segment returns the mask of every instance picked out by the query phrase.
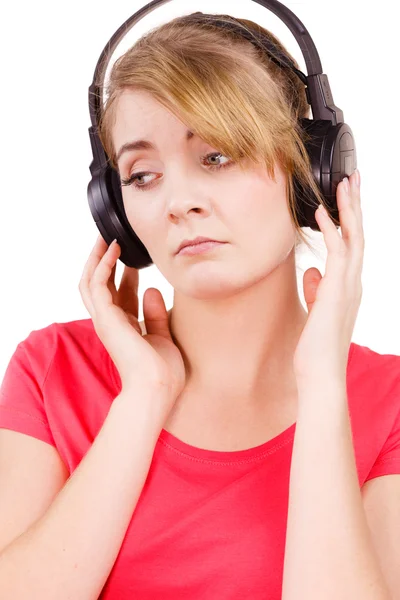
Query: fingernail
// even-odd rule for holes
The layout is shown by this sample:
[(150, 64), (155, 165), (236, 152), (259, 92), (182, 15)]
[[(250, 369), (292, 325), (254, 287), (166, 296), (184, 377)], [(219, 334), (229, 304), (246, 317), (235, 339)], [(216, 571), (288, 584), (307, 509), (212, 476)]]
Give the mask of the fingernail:
[(360, 173), (358, 169), (356, 169), (355, 172), (355, 179), (357, 187), (360, 188)]
[(318, 208), (320, 213), (326, 216), (328, 216), (328, 213), (326, 209), (322, 203), (320, 204), (319, 204)]
[(343, 180), (344, 187), (347, 194), (349, 194), (350, 190), (349, 181), (347, 177), (346, 176)]

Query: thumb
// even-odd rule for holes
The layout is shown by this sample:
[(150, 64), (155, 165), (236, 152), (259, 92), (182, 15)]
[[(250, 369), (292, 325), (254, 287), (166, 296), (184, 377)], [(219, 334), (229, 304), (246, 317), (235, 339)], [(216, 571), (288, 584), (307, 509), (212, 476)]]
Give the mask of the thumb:
[(303, 286), (304, 296), (308, 309), (308, 313), (310, 313), (316, 298), (317, 289), (322, 278), (320, 271), (316, 267), (312, 267), (307, 270), (304, 274), (303, 279)]
[(157, 288), (149, 288), (145, 290), (143, 298), (143, 311), (146, 330), (147, 334), (154, 334), (159, 335), (169, 340), (172, 340), (169, 327), (168, 313), (165, 304), (162, 294)]

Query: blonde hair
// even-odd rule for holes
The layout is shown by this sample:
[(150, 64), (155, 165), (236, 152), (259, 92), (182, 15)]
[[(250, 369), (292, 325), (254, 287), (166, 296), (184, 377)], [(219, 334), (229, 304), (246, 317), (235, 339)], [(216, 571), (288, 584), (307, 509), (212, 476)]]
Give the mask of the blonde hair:
[[(178, 17), (146, 33), (128, 51), (114, 62), (103, 97), (107, 96), (99, 121), (98, 133), (111, 165), (117, 171), (116, 154), (111, 135), (116, 116), (117, 99), (125, 89), (146, 91), (176, 116), (194, 133), (245, 169), (247, 161), (255, 163), (263, 160), (270, 177), (275, 180), (274, 163), (280, 164), (287, 177), (287, 189), (289, 209), (296, 232), (296, 248), (303, 242), (313, 253), (313, 249), (302, 229), (296, 216), (296, 196), (293, 178), (294, 173), (305, 191), (307, 200), (317, 209), (319, 203), (326, 205), (321, 192), (313, 177), (309, 158), (304, 142), (307, 137), (299, 122), (302, 117), (311, 118), (304, 85), (291, 69), (279, 67), (266, 53), (233, 31), (214, 26), (210, 20), (215, 19), (231, 22), (233, 18), (228, 15), (207, 15), (207, 22), (193, 22), (190, 15)], [(234, 18), (250, 31), (260, 32), (266, 36), (299, 68), (298, 64), (274, 35), (253, 21)]]

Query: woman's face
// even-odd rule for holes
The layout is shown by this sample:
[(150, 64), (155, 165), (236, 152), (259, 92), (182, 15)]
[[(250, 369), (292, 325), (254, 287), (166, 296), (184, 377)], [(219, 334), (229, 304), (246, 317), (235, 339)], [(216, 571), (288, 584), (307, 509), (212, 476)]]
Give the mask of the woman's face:
[[(122, 186), (122, 194), (127, 217), (133, 229), (147, 249), (153, 261), (175, 290), (196, 298), (224, 298), (264, 278), (289, 256), (296, 242), (296, 231), (292, 222), (287, 202), (285, 176), (279, 167), (275, 169), (276, 183), (269, 177), (265, 165), (251, 166), (245, 171), (223, 154), (194, 135), (187, 140), (187, 127), (149, 94), (145, 92), (125, 90), (119, 99), (116, 111), (116, 120), (112, 134), (116, 154), (125, 143), (146, 139), (154, 145), (154, 149), (127, 150), (117, 159), (121, 180), (127, 180), (133, 173), (148, 172), (129, 186)], [(210, 251), (192, 256), (175, 254), (183, 239), (192, 239), (198, 236), (203, 236), (225, 242)], [(216, 154), (203, 159), (204, 154)], [(142, 188), (134, 188), (135, 183)]]

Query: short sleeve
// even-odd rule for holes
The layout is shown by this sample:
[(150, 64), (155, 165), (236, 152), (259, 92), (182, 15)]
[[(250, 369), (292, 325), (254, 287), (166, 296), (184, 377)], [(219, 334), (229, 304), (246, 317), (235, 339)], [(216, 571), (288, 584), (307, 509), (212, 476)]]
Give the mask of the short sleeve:
[(393, 426), (379, 455), (365, 481), (384, 475), (395, 474), (400, 474), (400, 410), (399, 410)]
[(56, 446), (47, 418), (42, 393), (43, 386), (52, 358), (52, 354), (48, 338), (44, 339), (49, 331), (45, 330), (36, 330), (30, 333), (27, 339), (18, 344), (7, 366), (0, 388), (0, 427), (20, 432), (37, 438), (52, 445)]

